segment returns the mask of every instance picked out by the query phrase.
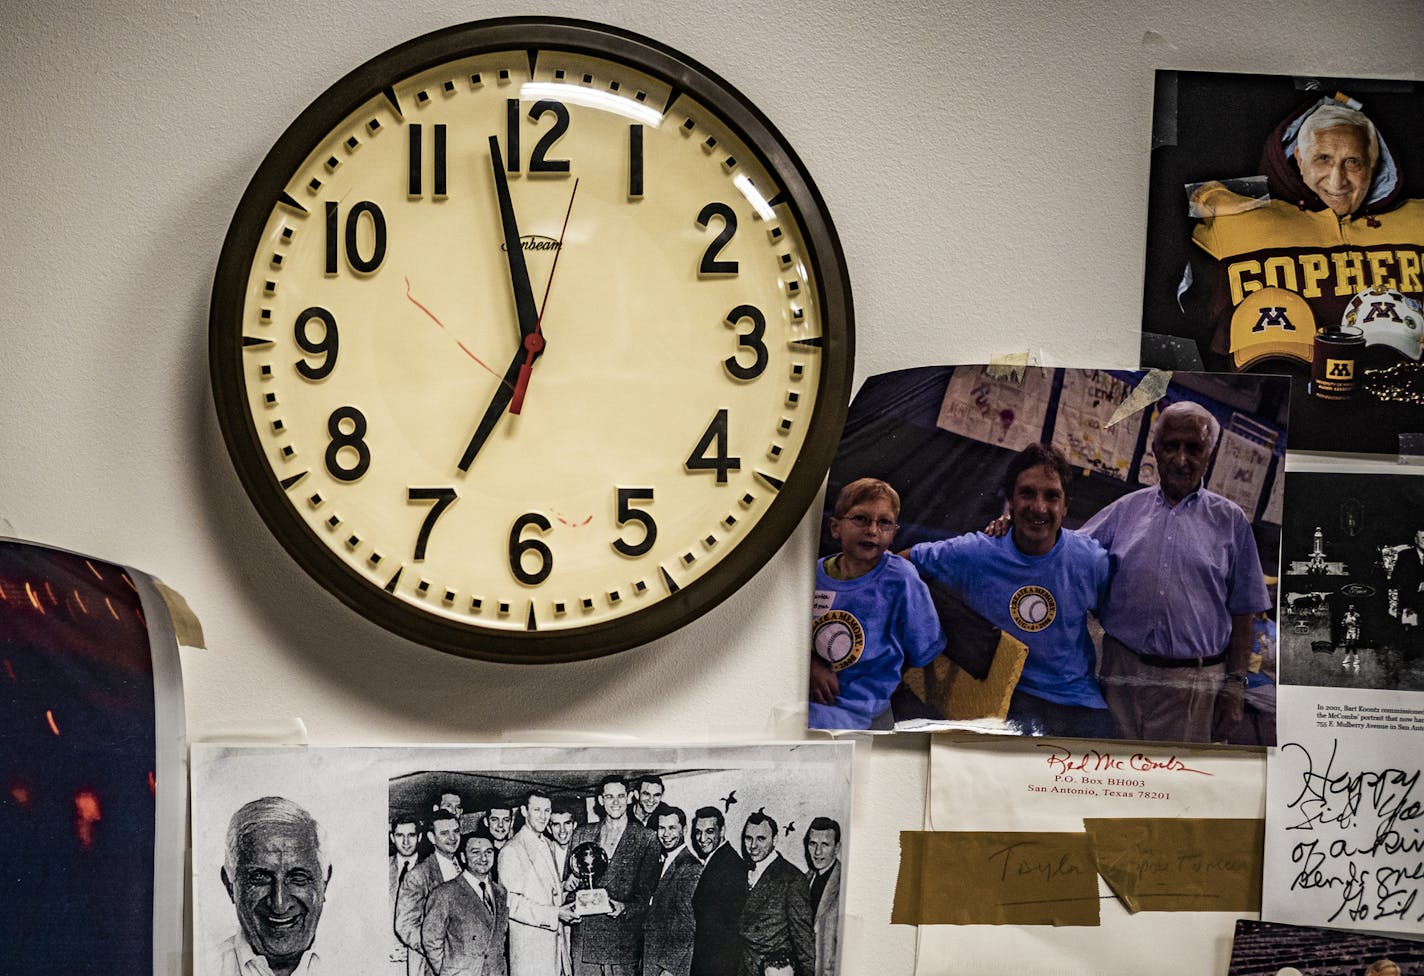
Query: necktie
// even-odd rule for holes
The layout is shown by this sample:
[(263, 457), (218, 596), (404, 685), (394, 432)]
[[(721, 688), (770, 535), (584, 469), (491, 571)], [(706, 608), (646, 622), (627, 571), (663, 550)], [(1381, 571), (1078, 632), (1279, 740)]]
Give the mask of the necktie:
[(481, 894), (486, 908), (493, 914), (494, 908), (492, 897), (489, 889), (487, 883), (482, 881), (480, 885)]
[(410, 862), (408, 861), (403, 863), (399, 875), (398, 881), (396, 887), (398, 892), (410, 867)]

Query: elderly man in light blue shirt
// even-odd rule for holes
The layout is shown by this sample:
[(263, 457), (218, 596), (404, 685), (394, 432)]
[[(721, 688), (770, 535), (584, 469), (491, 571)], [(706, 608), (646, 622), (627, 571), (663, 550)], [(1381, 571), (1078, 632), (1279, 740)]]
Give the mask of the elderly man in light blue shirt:
[(1219, 436), (1220, 425), (1205, 407), (1183, 400), (1162, 409), (1151, 433), (1160, 483), (1117, 499), (1084, 524), (1080, 532), (1092, 536), (1108, 550), (1113, 568), (1112, 582), (1099, 616), (1105, 632), (1099, 682), (1121, 738), (1191, 742), (1211, 742), (1217, 715), (1230, 722), (1241, 719), (1255, 614), (1269, 607), (1270, 602), (1250, 521), (1237, 504), (1204, 488), (1202, 480)]

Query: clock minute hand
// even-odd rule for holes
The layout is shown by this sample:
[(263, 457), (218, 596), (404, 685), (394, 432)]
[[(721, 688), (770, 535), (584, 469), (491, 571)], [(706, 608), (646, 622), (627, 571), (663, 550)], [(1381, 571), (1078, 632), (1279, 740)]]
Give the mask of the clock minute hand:
[(504, 242), (521, 338), (538, 332), (539, 319), (509, 189), (507, 175), (504, 168), (498, 138), (490, 135), (489, 140), (492, 169), (504, 238)]

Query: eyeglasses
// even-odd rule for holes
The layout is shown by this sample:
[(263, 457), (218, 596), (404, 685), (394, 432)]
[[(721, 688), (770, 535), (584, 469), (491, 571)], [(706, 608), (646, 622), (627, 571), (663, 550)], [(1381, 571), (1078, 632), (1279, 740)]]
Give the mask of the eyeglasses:
[(838, 517), (843, 521), (849, 521), (859, 529), (863, 531), (873, 527), (878, 531), (892, 533), (898, 528), (898, 523), (888, 519), (877, 519), (873, 520), (867, 516), (858, 514)]

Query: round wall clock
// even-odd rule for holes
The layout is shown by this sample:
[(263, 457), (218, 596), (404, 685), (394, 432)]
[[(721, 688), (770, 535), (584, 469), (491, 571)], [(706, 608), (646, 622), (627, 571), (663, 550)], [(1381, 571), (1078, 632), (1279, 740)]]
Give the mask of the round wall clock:
[(210, 365), (219, 422), (242, 483), (270, 530), (306, 571), (348, 605), (393, 632), (448, 652), (494, 660), (544, 662), (591, 657), (648, 642), (695, 618), (741, 587), (782, 545), (817, 493), (840, 436), (853, 368), (852, 300), (843, 255), (825, 204), (793, 150), (758, 110), (716, 74), (661, 44), (621, 30), (571, 20), (518, 18), (471, 23), (420, 37), (375, 57), (325, 91), (279, 138), (243, 195), (220, 256), (210, 314)]

